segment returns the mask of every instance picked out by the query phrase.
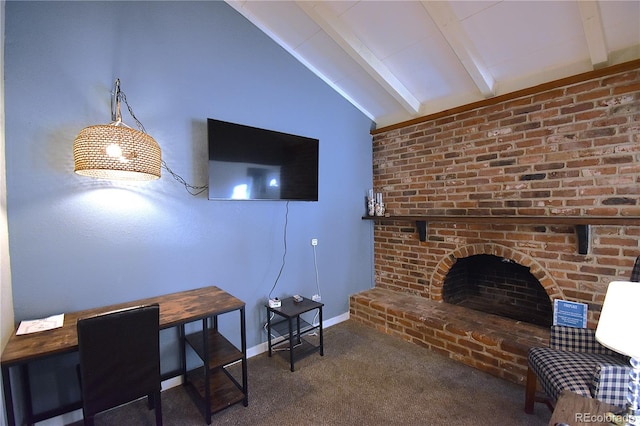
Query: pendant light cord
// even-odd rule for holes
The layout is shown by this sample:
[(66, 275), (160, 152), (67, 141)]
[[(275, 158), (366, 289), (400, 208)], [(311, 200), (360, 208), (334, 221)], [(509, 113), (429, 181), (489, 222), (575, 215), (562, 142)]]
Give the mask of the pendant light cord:
[[(114, 98), (115, 102), (115, 115), (113, 119), (119, 121), (121, 120), (120, 111), (120, 101), (124, 102), (131, 116), (134, 120), (139, 130), (144, 133), (147, 133), (142, 123), (137, 118), (127, 100), (125, 93), (120, 90), (120, 82), (118, 78), (115, 83)], [(189, 184), (186, 180), (169, 168), (165, 161), (161, 159), (161, 167), (165, 170), (178, 182), (184, 186), (186, 191), (191, 195), (196, 196), (202, 193), (208, 189), (208, 185), (198, 186)], [(112, 116), (114, 115), (114, 111), (112, 106)]]
[(161, 163), (162, 168), (166, 170), (173, 178), (184, 186), (186, 191), (191, 195), (196, 196), (208, 189), (208, 185), (200, 186), (196, 186), (192, 185), (185, 181), (182, 177), (171, 170), (163, 159)]

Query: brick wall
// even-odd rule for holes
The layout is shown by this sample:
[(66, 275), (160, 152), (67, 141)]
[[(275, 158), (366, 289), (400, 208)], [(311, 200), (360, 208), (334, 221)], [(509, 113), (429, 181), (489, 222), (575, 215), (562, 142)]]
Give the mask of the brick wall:
[(626, 225), (591, 225), (590, 248), (586, 256), (578, 253), (574, 225), (556, 225), (473, 222), (455, 222), (455, 216), (603, 216), (624, 217), (640, 215), (640, 60), (635, 62), (557, 82), (373, 132), (373, 170), (375, 191), (383, 193), (388, 215), (397, 216), (451, 215), (450, 222), (428, 222), (426, 241), (420, 242), (413, 222), (386, 219), (374, 223), (375, 288), (350, 297), (351, 318), (390, 333), (506, 379), (521, 383), (526, 375), (526, 353), (529, 346), (546, 344), (547, 330), (539, 326), (527, 325), (441, 303), (444, 277), (457, 259), (482, 253), (506, 258), (529, 268), (552, 300), (557, 298), (589, 304), (588, 326), (595, 328), (608, 283), (615, 279), (628, 279), (636, 256), (640, 255), (640, 219)]
[[(640, 216), (640, 67), (546, 89), (536, 93), (447, 115), (441, 114), (430, 120), (373, 133), (374, 189), (383, 193), (387, 211), (390, 215), (469, 215), (492, 216), (523, 215), (546, 216)], [(579, 255), (574, 227), (569, 225), (458, 223), (453, 218), (449, 223), (428, 223), (427, 240), (420, 243), (413, 224), (408, 222), (375, 223), (374, 240), (376, 285), (440, 301), (442, 282), (449, 267), (466, 254), (492, 254), (509, 258), (532, 269), (532, 273), (540, 280), (550, 296), (589, 304), (589, 325), (595, 326), (608, 281), (628, 278), (635, 257), (640, 254), (639, 226), (591, 226), (590, 253)]]

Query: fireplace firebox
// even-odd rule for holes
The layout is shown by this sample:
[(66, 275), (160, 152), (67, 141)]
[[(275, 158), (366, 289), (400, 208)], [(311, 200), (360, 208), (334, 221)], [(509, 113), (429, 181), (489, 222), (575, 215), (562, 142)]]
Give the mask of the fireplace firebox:
[(445, 277), (443, 287), (443, 299), (445, 303), (449, 303), (531, 324), (549, 327), (552, 322), (552, 306), (549, 296), (537, 278), (532, 275), (529, 268), (506, 258), (487, 254), (479, 254), (457, 259)]

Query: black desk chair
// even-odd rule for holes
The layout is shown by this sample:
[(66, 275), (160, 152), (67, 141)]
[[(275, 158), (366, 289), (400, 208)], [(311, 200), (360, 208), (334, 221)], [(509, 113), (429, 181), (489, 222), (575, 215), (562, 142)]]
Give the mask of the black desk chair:
[(162, 426), (160, 365), (159, 352), (159, 306), (155, 304), (130, 308), (78, 320), (77, 325), (80, 362), (80, 377), (83, 406), (84, 426), (92, 426), (96, 414), (143, 397), (147, 395), (150, 408), (155, 408), (156, 425)]

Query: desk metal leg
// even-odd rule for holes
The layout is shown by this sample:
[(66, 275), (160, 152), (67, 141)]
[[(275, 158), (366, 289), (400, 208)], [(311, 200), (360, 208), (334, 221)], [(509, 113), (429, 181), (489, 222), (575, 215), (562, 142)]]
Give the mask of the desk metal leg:
[(24, 401), (25, 405), (25, 411), (26, 423), (28, 426), (32, 426), (34, 424), (33, 419), (33, 413), (32, 398), (31, 385), (29, 371), (29, 364), (23, 364), (21, 367), (21, 371), (23, 391), (25, 395)]
[(271, 335), (272, 337), (271, 330), (271, 313), (268, 307), (267, 310), (267, 328), (268, 348), (268, 356), (271, 357), (272, 355), (272, 344)]
[(179, 351), (180, 352), (179, 356), (180, 360), (180, 373), (182, 376), (182, 381), (185, 386), (187, 382), (186, 355), (185, 328), (185, 324), (180, 324), (178, 327)]
[(290, 368), (291, 372), (294, 372), (294, 345), (293, 324), (293, 319), (289, 317), (288, 321), (289, 329), (289, 346), (290, 364)]
[(15, 426), (15, 416), (13, 404), (12, 392), (10, 378), (10, 367), (6, 366), (3, 366), (2, 369), (3, 391), (4, 395), (6, 416), (8, 426)]
[[(205, 420), (208, 426), (211, 424), (212, 411), (211, 406), (211, 394), (209, 362), (210, 357), (209, 350), (209, 322), (207, 318), (202, 320), (203, 338), (204, 366), (205, 378), (204, 376), (205, 411)], [(217, 328), (217, 317), (215, 317), (214, 323), (214, 327)]]
[(240, 316), (241, 338), (241, 346), (243, 355), (242, 364), (242, 383), (244, 395), (243, 404), (246, 408), (248, 405), (248, 388), (247, 365), (247, 361), (246, 354), (247, 350), (246, 343), (246, 328), (245, 309), (244, 305), (240, 310)]
[(319, 308), (319, 337), (320, 355), (322, 356), (324, 355), (323, 346), (323, 324), (322, 307)]

